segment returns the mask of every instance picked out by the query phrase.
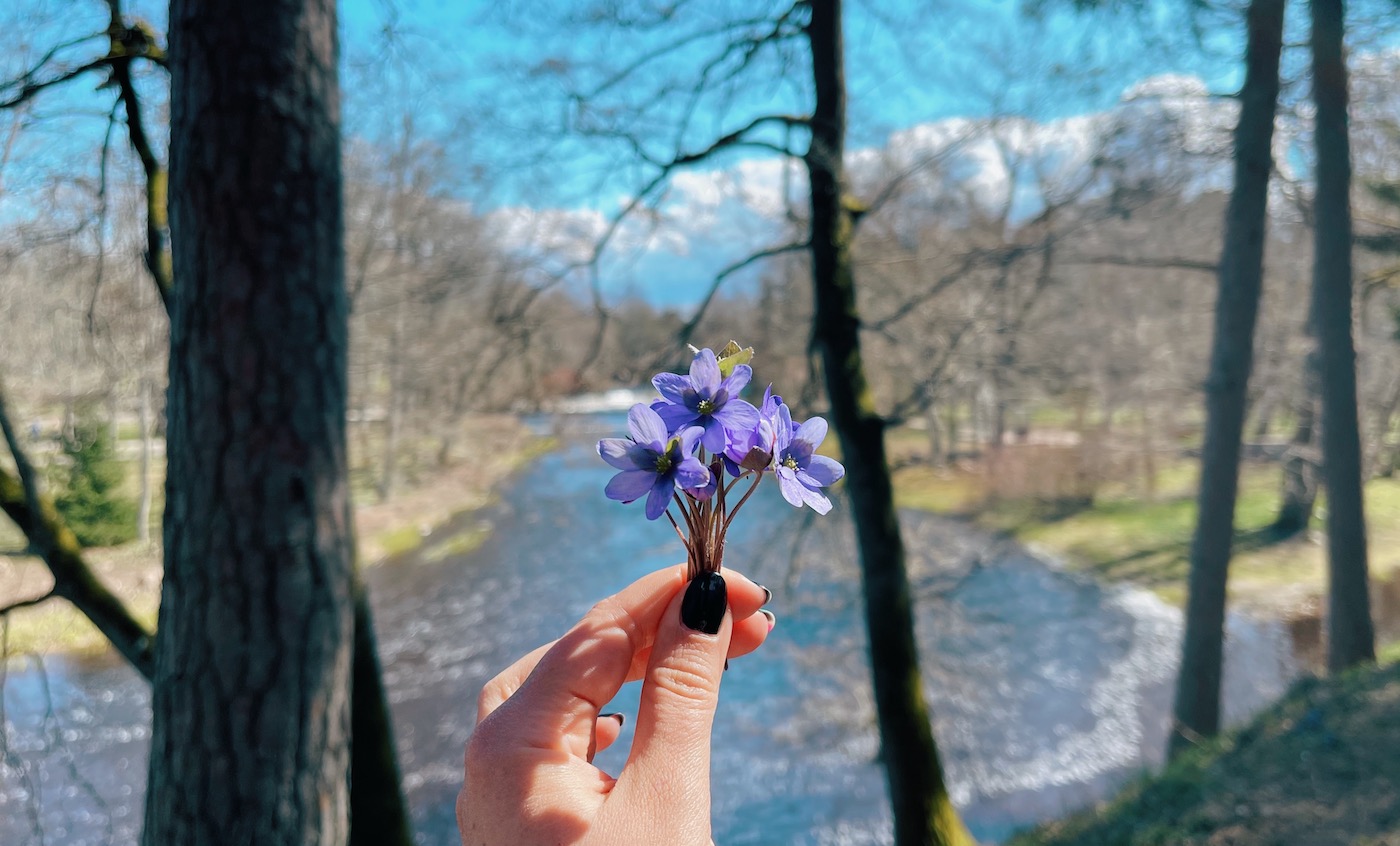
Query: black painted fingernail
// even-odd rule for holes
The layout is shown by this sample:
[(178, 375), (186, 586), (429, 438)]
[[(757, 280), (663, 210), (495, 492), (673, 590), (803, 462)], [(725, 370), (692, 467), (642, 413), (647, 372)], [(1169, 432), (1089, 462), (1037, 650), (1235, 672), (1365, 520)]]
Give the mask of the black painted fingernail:
[(727, 605), (727, 588), (723, 577), (715, 572), (705, 572), (693, 579), (687, 589), (682, 603), (681, 618), (684, 624), (693, 630), (712, 635), (718, 633)]
[(726, 659), (724, 665), (724, 671), (727, 671), (729, 668), (729, 661), (730, 660)]
[(614, 719), (620, 727), (625, 724), (625, 716), (621, 713), (608, 713), (604, 714), (600, 714), (600, 717)]
[(763, 614), (767, 619), (768, 625), (768, 629), (771, 633), (776, 624), (776, 615), (771, 611), (765, 608), (759, 609), (759, 613)]
[(764, 600), (763, 604), (766, 605), (772, 601), (773, 597), (772, 591), (765, 586), (759, 584), (759, 586), (764, 593)]

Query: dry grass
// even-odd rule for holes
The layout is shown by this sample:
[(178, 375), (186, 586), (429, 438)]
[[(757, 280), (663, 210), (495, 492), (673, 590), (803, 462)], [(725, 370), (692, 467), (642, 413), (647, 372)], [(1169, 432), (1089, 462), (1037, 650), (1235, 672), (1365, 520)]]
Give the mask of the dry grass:
[[(388, 502), (360, 505), (355, 509), (359, 560), (370, 565), (418, 547), (434, 528), (462, 513), (487, 505), (495, 486), (523, 463), (553, 446), (549, 440), (531, 434), (519, 420), (509, 415), (483, 415), (467, 420), (452, 465), (433, 474), (424, 473)], [(96, 653), (107, 649), (106, 640), (81, 613), (62, 600), (51, 600), (39, 606), (17, 610), (6, 615), (9, 653)], [(160, 592), (161, 556), (159, 545), (132, 543), (117, 548), (88, 550), (85, 556), (100, 578), (148, 625), (154, 627)], [(43, 563), (21, 554), (25, 539), (6, 521), (0, 524), (0, 605), (45, 594), (52, 586), (52, 578)], [(478, 528), (438, 541), (428, 551), (436, 556), (467, 552), (485, 538)]]

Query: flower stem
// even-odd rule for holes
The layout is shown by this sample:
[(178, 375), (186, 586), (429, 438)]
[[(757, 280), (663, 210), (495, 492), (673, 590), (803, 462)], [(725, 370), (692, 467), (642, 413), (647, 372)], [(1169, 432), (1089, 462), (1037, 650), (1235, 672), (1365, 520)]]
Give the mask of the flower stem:
[(758, 471), (753, 483), (729, 514), (724, 522), (723, 531), (727, 532), (729, 525), (742, 507), (756, 489), (761, 481), (764, 475), (763, 471)]

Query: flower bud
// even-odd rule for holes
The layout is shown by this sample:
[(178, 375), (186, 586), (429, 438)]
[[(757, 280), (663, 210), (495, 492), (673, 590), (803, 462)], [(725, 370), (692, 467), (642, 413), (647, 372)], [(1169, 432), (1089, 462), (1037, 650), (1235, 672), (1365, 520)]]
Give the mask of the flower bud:
[(773, 458), (772, 453), (759, 446), (752, 446), (739, 464), (744, 470), (755, 471), (763, 470), (771, 465)]

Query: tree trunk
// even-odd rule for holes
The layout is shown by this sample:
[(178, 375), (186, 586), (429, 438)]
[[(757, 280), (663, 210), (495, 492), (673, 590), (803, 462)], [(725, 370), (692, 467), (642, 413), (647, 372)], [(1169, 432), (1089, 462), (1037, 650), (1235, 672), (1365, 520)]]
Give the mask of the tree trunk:
[(1147, 393), (1143, 392), (1139, 397), (1139, 405), (1141, 418), (1140, 429), (1140, 446), (1142, 458), (1143, 482), (1143, 497), (1148, 502), (1156, 502), (1158, 490), (1158, 472), (1150, 401)]
[(152, 451), (151, 410), (151, 386), (147, 378), (143, 377), (139, 381), (139, 415), (138, 419), (140, 443), (139, 478), (139, 493), (137, 519), (137, 540), (144, 545), (150, 542), (150, 517), (152, 504), (151, 465)]
[(1247, 13), (1246, 77), (1240, 94), (1241, 109), (1235, 133), (1234, 184), (1226, 214), (1210, 369), (1205, 387), (1207, 416), (1196, 526), (1191, 547), (1189, 586), (1182, 659), (1178, 678), (1169, 753), (1174, 756), (1199, 738), (1214, 735), (1219, 729), (1220, 694), (1227, 573), (1232, 544), (1241, 444), (1245, 418), (1254, 333), (1262, 284), (1263, 255), (1267, 223), (1267, 188), (1272, 165), (1271, 148), (1279, 86), (1279, 68), (1284, 12), (1284, 0), (1251, 0)]
[(1400, 409), (1400, 373), (1393, 380), (1393, 389), (1388, 393), (1389, 399), (1382, 402), (1376, 410), (1374, 426), (1371, 442), (1369, 466), (1369, 474), (1379, 476), (1388, 475), (1386, 471), (1394, 464), (1387, 455), (1388, 449), (1387, 441), (1396, 414)]
[(1319, 482), (1317, 415), (1320, 361), (1317, 347), (1316, 322), (1310, 313), (1307, 331), (1311, 337), (1311, 346), (1305, 359), (1301, 396), (1296, 407), (1296, 427), (1283, 463), (1280, 509), (1271, 528), (1272, 535), (1279, 540), (1291, 538), (1307, 531), (1314, 511)]
[(345, 450), (347, 299), (344, 283), (336, 18), (333, 0), (173, 0), (171, 11), (171, 228), (178, 283), (171, 332), (165, 564), (153, 700), (153, 729), (143, 842), (149, 846), (345, 844), (349, 837), (353, 545)]
[(1375, 659), (1374, 634), (1370, 613), (1355, 356), (1352, 333), (1353, 292), (1350, 199), (1351, 170), (1347, 110), (1348, 94), (1344, 50), (1344, 0), (1311, 0), (1312, 46), (1317, 174), (1313, 296), (1321, 355), (1321, 373), (1323, 478), (1328, 494), (1327, 524), (1330, 589), (1328, 611), (1328, 668), (1334, 672)]
[(363, 582), (357, 582), (354, 613), (354, 648), (352, 714), (351, 825), (350, 846), (413, 846), (413, 839), (392, 725), (367, 590)]
[(948, 795), (922, 689), (904, 547), (893, 502), (891, 481), (884, 448), (884, 423), (876, 411), (861, 356), (854, 275), (850, 254), (853, 220), (846, 203), (843, 161), (846, 115), (841, 0), (813, 0), (809, 29), (816, 98), (806, 163), (810, 179), (812, 219), (811, 250), (815, 298), (814, 339), (823, 359), (833, 421), (847, 468), (847, 483), (860, 552), (875, 702), (894, 818), (894, 842), (899, 846), (972, 843)]
[(945, 445), (942, 423), (935, 406), (930, 405), (925, 414), (925, 420), (928, 428), (929, 438), (930, 463), (935, 467), (941, 468), (947, 466), (947, 453)]
[(399, 440), (402, 422), (402, 382), (403, 374), (402, 361), (406, 314), (406, 304), (401, 300), (395, 304), (395, 323), (389, 340), (388, 383), (388, 395), (386, 403), (386, 415), (385, 436), (381, 461), (381, 474), (377, 491), (379, 502), (385, 502), (391, 497), (397, 484)]

